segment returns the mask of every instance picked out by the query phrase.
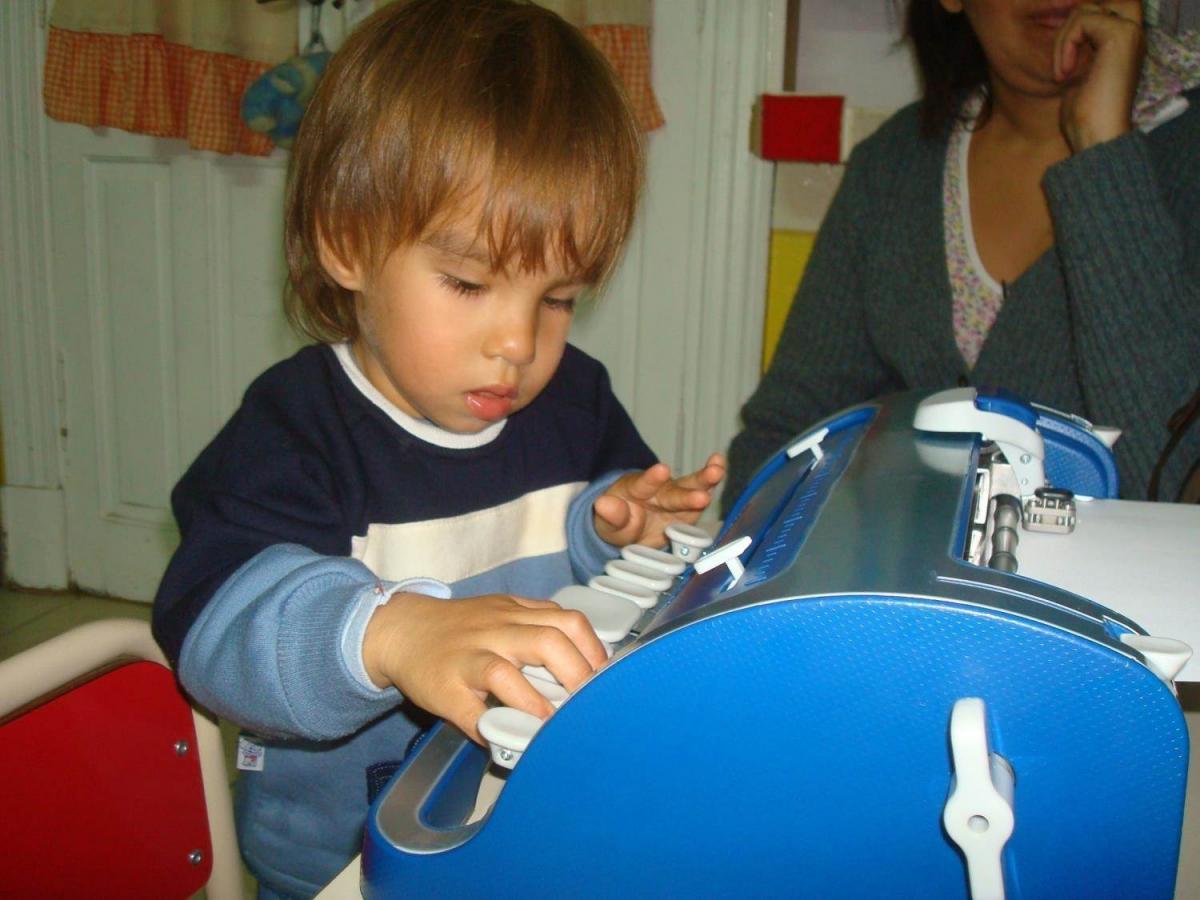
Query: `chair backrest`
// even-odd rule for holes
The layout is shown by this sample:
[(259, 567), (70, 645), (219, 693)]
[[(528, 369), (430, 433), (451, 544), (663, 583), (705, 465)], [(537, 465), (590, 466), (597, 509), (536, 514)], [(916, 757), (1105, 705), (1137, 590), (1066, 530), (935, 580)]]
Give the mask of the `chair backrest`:
[(242, 882), (229, 787), (219, 729), (215, 723), (188, 703), (144, 622), (130, 619), (111, 619), (83, 625), (0, 662), (0, 893), (24, 896), (190, 897), (203, 887), (211, 900), (241, 897)]

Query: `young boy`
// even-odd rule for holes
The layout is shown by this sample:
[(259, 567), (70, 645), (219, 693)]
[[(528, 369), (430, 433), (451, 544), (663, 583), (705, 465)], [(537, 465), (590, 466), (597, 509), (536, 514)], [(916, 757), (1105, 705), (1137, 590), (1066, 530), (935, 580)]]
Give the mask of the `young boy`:
[(605, 662), (605, 651), (583, 617), (542, 599), (570, 582), (585, 581), (629, 542), (661, 545), (666, 524), (697, 519), (724, 474), (724, 461), (715, 454), (700, 471), (677, 479), (653, 457), (614, 396), (602, 366), (565, 342), (577, 295), (603, 281), (616, 263), (634, 217), (642, 170), (640, 136), (608, 66), (578, 33), (543, 8), (501, 0), (417, 0), (386, 6), (358, 28), (331, 62), (300, 128), (289, 174), (286, 226), (292, 318), (321, 342), (270, 369), (249, 388), (240, 409), (184, 475), (172, 497), (183, 540), (160, 586), (154, 613), (154, 632), (196, 701), (250, 731), (265, 748), (259, 770), (240, 772), (237, 803), (241, 848), (265, 895), (312, 895), (358, 851), (371, 782), (393, 767), (434, 714), (473, 736), (486, 696), (545, 717), (553, 709), (518, 671), (525, 664), (545, 665), (571, 690)]

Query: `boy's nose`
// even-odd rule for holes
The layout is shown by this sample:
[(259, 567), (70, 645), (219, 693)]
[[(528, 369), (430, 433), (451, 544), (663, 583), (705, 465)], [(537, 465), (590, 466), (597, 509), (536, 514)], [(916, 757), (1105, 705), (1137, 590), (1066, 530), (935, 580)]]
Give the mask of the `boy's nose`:
[(527, 365), (533, 361), (536, 348), (537, 322), (537, 312), (509, 315), (497, 320), (485, 340), (484, 353), (490, 358), (501, 358), (513, 365)]

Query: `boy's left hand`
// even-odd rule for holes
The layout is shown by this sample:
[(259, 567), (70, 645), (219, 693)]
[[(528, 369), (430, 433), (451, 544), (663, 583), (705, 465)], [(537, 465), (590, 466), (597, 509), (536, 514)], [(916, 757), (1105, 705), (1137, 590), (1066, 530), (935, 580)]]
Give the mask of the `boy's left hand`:
[(634, 542), (660, 548), (666, 541), (665, 528), (674, 521), (694, 523), (711, 502), (714, 490), (724, 477), (726, 465), (723, 455), (714, 452), (700, 470), (673, 480), (669, 466), (659, 463), (639, 473), (628, 473), (617, 480), (594, 504), (594, 518), (597, 534), (608, 543), (621, 547)]

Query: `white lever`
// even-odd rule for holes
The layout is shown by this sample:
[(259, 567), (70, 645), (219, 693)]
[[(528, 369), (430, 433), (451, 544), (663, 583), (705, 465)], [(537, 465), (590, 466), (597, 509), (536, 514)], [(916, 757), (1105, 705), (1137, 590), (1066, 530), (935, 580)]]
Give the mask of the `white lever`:
[(571, 585), (558, 591), (551, 599), (563, 608), (582, 612), (599, 638), (607, 644), (617, 643), (625, 638), (642, 613), (641, 608), (629, 600), (593, 588), (580, 585)]
[(819, 444), (827, 437), (830, 430), (826, 427), (805, 437), (788, 447), (786, 453), (789, 459), (793, 459), (806, 450), (811, 450), (814, 458), (814, 462), (819, 462), (825, 455)]
[(949, 836), (961, 849), (966, 859), (971, 897), (975, 900), (1003, 900), (1005, 892), (1001, 854), (1014, 828), (1013, 798), (1014, 774), (1008, 762), (998, 755), (990, 753), (986, 729), (986, 708), (982, 698), (961, 698), (954, 704), (950, 722), (950, 739), (954, 770), (953, 788), (943, 810), (943, 823)]
[(1112, 426), (1093, 426), (1093, 435), (1110, 449), (1111, 449), (1122, 434), (1122, 429)]
[(570, 696), (569, 692), (556, 681), (548, 681), (541, 678), (526, 675), (526, 680), (557, 710)]
[(1139, 651), (1145, 659), (1147, 666), (1165, 682), (1170, 684), (1191, 658), (1193, 649), (1184, 642), (1173, 639), (1130, 633), (1125, 633), (1120, 636), (1121, 641)]
[(672, 577), (681, 574), (687, 565), (674, 554), (639, 544), (630, 544), (622, 549), (621, 556), (628, 561), (659, 571)]
[(746, 535), (704, 555), (694, 565), (696, 572), (703, 574), (723, 564), (727, 566), (733, 578), (730, 588), (736, 584), (744, 573), (744, 566), (740, 559), (741, 554), (752, 544), (752, 537)]
[(489, 744), (493, 761), (503, 767), (511, 769), (515, 766), (527, 748), (529, 743), (543, 724), (541, 719), (524, 711), (508, 707), (494, 707), (485, 711), (480, 717), (477, 724), (479, 732)]
[(557, 679), (550, 670), (542, 666), (530, 664), (522, 666), (521, 671), (527, 678), (544, 681), (561, 686)]
[(656, 592), (623, 579), (615, 578), (610, 575), (598, 575), (592, 577), (588, 583), (589, 587), (624, 598), (634, 603), (643, 610), (652, 609), (657, 603), (660, 595)]
[(979, 409), (976, 405), (976, 392), (974, 388), (956, 388), (939, 392), (921, 401), (914, 416), (913, 427), (918, 430), (939, 433), (979, 433), (983, 439), (995, 442), (1012, 468), (1017, 479), (1022, 497), (1032, 496), (1035, 490), (1045, 484), (1044, 464), (1045, 452), (1043, 438), (1036, 430), (1008, 415)]
[(605, 573), (611, 576), (657, 592), (662, 592), (671, 587), (673, 580), (672, 576), (625, 559), (616, 559), (607, 563), (605, 567)]
[(699, 527), (683, 523), (673, 523), (665, 528), (665, 534), (670, 543), (673, 554), (686, 562), (692, 562), (699, 554), (713, 543), (713, 538), (708, 532)]

